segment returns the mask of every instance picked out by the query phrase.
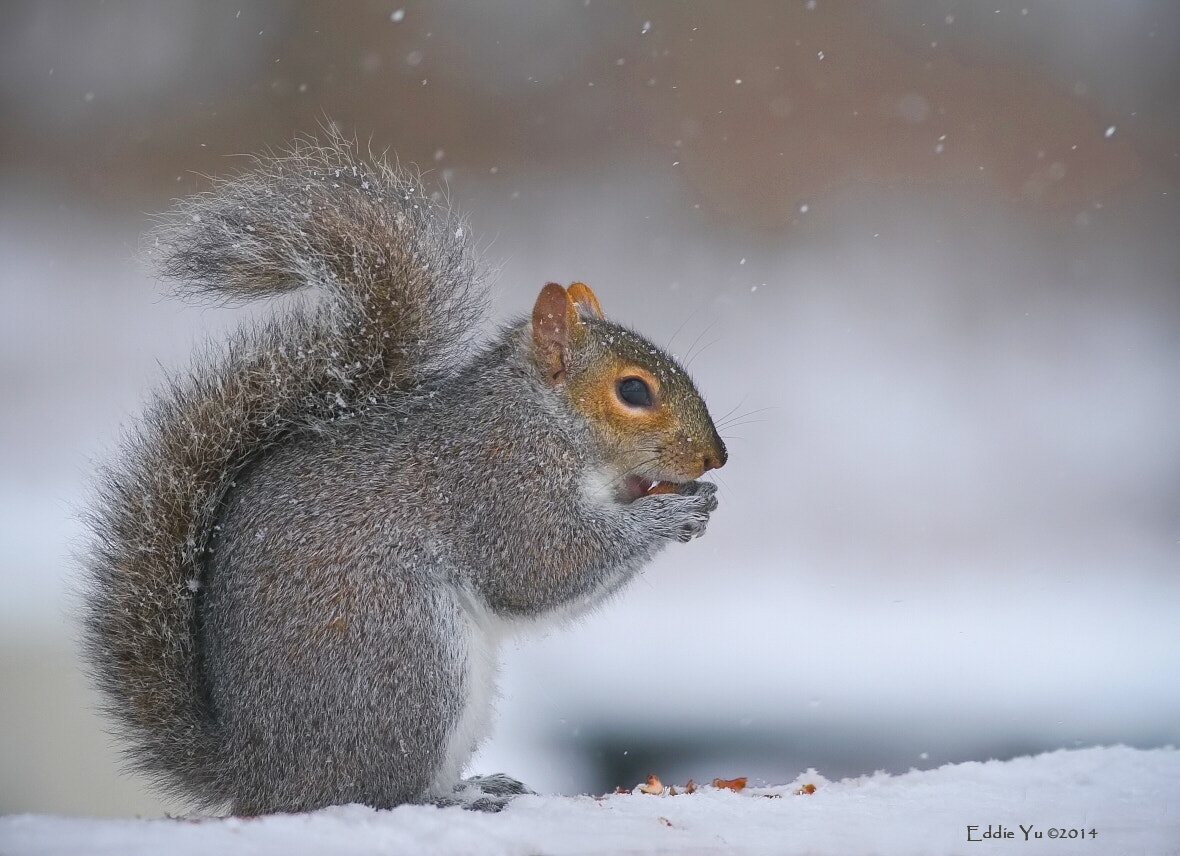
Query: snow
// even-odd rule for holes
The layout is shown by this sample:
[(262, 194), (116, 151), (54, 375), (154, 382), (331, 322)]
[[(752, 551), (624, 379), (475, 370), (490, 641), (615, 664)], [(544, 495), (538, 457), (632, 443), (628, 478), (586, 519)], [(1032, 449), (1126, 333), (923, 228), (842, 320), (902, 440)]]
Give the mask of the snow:
[[(499, 815), (413, 805), (381, 812), (360, 806), (337, 807), (309, 814), (254, 818), (185, 818), (146, 820), (96, 820), (29, 815), (0, 818), (0, 851), (9, 856), (64, 854), (171, 854), (246, 853), (253, 854), (472, 853), (489, 854), (677, 853), (776, 854), (946, 854), (995, 852), (1049, 854), (1180, 854), (1180, 751), (1171, 748), (1143, 751), (1120, 746), (1061, 751), (1007, 761), (971, 762), (897, 775), (875, 774), (830, 783), (810, 770), (788, 785), (735, 792), (707, 787), (687, 795), (612, 794), (604, 797), (527, 796), (519, 798)], [(796, 794), (805, 782), (817, 785), (813, 795)]]

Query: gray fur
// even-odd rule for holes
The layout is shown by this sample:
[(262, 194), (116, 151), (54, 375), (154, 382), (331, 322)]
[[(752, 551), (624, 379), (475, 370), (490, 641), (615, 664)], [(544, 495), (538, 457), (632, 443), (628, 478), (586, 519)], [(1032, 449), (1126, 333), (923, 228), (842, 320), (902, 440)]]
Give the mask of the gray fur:
[[(362, 163), (340, 138), (323, 147), (306, 144), (179, 206), (155, 234), (162, 272), (188, 289), (248, 300), (312, 285), (325, 295), (319, 304), (288, 309), (270, 322), (246, 330), (159, 394), (116, 465), (102, 473), (93, 524), (85, 645), (110, 712), (130, 744), (130, 759), (167, 789), (208, 809), (230, 804), (239, 813), (304, 810), (348, 801), (383, 806), (428, 799), (497, 808), (524, 787), (506, 778), (478, 780), (451, 792), (450, 767), (475, 746), (454, 747), (473, 696), (474, 630), (487, 615), (506, 625), (582, 608), (614, 592), (666, 543), (700, 535), (716, 502), (713, 485), (688, 481), (679, 492), (616, 502), (586, 492), (586, 478), (603, 467), (600, 440), (557, 388), (537, 376), (527, 322), (512, 325), (482, 349), (470, 345), (482, 314), (482, 290), (462, 228), (406, 177), (387, 166)], [(631, 333), (602, 321), (591, 325), (596, 348)], [(661, 377), (684, 373), (668, 357), (641, 341)], [(679, 388), (712, 431), (705, 409), (684, 375)]]

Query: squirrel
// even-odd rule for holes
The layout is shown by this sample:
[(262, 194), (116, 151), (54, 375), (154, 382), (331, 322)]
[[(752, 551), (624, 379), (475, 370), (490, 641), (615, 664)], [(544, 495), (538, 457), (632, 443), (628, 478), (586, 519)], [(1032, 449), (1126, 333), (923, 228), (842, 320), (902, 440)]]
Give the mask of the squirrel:
[(333, 134), (326, 142), (305, 139), (186, 200), (162, 217), (145, 244), (161, 275), (186, 293), (242, 302), (307, 289), (313, 297), (282, 301), (270, 319), (254, 322), (197, 355), (188, 376), (171, 376), (98, 476), (85, 563), (84, 651), (130, 763), (166, 793), (204, 810), (254, 815), (357, 802), (380, 808), (415, 802), (498, 810), (526, 787), (505, 775), (459, 779), (490, 724), (498, 640), (547, 616), (576, 616), (619, 591), (667, 543), (700, 537), (717, 503), (716, 486), (698, 478), (727, 462), (726, 448), (690, 376), (672, 357), (634, 332), (604, 318), (596, 295), (583, 283), (544, 285), (531, 312), (480, 344), (486, 288), (465, 224), (422, 188), (421, 179)]

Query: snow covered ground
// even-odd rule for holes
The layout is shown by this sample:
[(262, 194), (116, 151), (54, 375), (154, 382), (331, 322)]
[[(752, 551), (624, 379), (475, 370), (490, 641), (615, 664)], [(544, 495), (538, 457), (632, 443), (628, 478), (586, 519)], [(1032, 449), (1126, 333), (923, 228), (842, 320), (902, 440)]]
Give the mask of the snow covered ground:
[[(740, 792), (708, 787), (688, 795), (613, 794), (603, 797), (524, 796), (497, 815), (408, 805), (388, 812), (350, 805), (304, 815), (272, 816), (258, 819), (190, 818), (148, 820), (97, 820), (30, 815), (0, 818), (0, 851), (7, 856), (52, 856), (56, 854), (204, 856), (211, 853), (256, 854), (471, 854), (513, 856), (605, 853), (736, 854), (822, 854), (896, 856), (1015, 853), (1167, 856), (1180, 851), (1180, 750), (1143, 751), (1114, 747), (1059, 752), (1001, 762), (971, 762), (893, 776), (881, 774), (829, 782), (809, 770), (787, 786), (748, 788)], [(814, 794), (797, 794), (806, 783), (816, 785)]]

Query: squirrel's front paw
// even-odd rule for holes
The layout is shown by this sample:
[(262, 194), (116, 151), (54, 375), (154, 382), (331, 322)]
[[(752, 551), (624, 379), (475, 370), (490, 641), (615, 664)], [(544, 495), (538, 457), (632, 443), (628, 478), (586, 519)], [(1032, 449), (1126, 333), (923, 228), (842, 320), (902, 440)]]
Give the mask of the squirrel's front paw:
[(711, 512), (718, 507), (718, 501), (716, 497), (717, 491), (717, 485), (711, 482), (692, 481), (684, 485), (681, 491), (682, 495), (692, 496), (700, 498), (704, 501), (708, 512)]
[(677, 493), (651, 495), (641, 500), (652, 519), (651, 530), (660, 537), (685, 542), (704, 534), (711, 513), (718, 505), (716, 484), (694, 481), (683, 485)]

